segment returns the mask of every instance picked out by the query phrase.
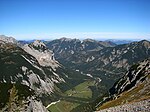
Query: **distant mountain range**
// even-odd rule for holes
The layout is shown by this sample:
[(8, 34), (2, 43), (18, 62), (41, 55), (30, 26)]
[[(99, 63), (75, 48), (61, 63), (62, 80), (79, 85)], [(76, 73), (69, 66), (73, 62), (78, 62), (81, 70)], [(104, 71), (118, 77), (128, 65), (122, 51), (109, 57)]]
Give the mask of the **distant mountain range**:
[[(140, 41), (141, 40), (125, 40), (119, 39), (121, 40), (117, 39), (109, 39), (105, 40), (95, 40), (93, 41), (98, 41), (109, 42), (113, 43), (117, 45), (124, 44), (128, 44), (128, 43)], [(17, 40), (21, 43), (24, 44), (28, 43), (28, 44), (35, 41), (37, 39), (32, 39), (34, 40)], [(59, 38), (61, 39), (65, 38), (64, 39), (66, 38), (68, 41), (69, 39), (72, 40), (71, 38), (61, 37), (63, 38)], [(43, 40), (45, 39), (41, 40), (40, 41), (44, 42), (49, 40), (47, 39)], [(80, 41), (89, 40), (94, 40), (92, 39), (84, 39)], [(48, 41), (52, 41), (54, 40), (50, 40)], [(79, 40), (78, 38), (77, 40)], [(56, 38), (56, 40), (57, 40), (57, 39)]]
[(137, 41), (138, 40), (125, 40), (113, 39), (104, 40), (107, 42), (109, 42), (109, 41), (114, 43), (118, 45), (123, 44), (129, 44), (129, 43)]
[(61, 39), (53, 40), (54, 41), (46, 42), (46, 44), (49, 49), (53, 50), (56, 58), (60, 63), (69, 68), (75, 70), (79, 70), (81, 74), (82, 73), (90, 74), (95, 77), (98, 77), (102, 79), (101, 83), (105, 85), (106, 87), (107, 88), (111, 86), (118, 78), (122, 76), (125, 71), (132, 65), (149, 57), (150, 55), (150, 42), (146, 40), (141, 41), (139, 42), (135, 42), (127, 44), (120, 45), (116, 45), (110, 42), (104, 42), (92, 40), (86, 40), (82, 41), (74, 39), (69, 39), (68, 41), (65, 37)]
[[(55, 108), (49, 106), (52, 102), (57, 101), (55, 105), (60, 104), (57, 106), (58, 110), (63, 110), (67, 112), (79, 112), (79, 110), (82, 112), (88, 112), (93, 111), (97, 108), (98, 109), (104, 109), (104, 107), (110, 107), (122, 104), (129, 102), (145, 99), (149, 99), (149, 78), (150, 68), (149, 64), (150, 52), (150, 42), (146, 40), (135, 42), (127, 41), (129, 42), (124, 41), (125, 43), (120, 42), (118, 43), (110, 40), (106, 41), (98, 41), (90, 39), (86, 39), (82, 41), (78, 39), (74, 39), (62, 38), (50, 41), (42, 41), (38, 40), (30, 41), (18, 41), (11, 37), (0, 35), (0, 110), (5, 111), (16, 111), (31, 112), (29, 111), (38, 112), (46, 112), (51, 111)], [(92, 94), (87, 100), (84, 96)], [(61, 104), (66, 106), (60, 106), (61, 102), (64, 102)], [(85, 87), (87, 91), (81, 91), (85, 89)], [(106, 105), (111, 103), (111, 106)], [(109, 95), (104, 95), (107, 93)], [(75, 104), (71, 103), (74, 102)]]

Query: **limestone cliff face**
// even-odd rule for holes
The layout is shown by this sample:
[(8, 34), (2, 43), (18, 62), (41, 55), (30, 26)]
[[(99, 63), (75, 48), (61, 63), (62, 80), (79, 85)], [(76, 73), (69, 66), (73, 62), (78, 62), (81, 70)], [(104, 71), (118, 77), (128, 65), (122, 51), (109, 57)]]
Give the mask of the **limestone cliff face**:
[(140, 85), (144, 85), (144, 87), (142, 88), (141, 93), (142, 91), (143, 90), (143, 92), (147, 92), (144, 89), (147, 89), (145, 88), (149, 89), (150, 87), (150, 80), (149, 76), (150, 74), (150, 59), (146, 59), (140, 63), (133, 65), (121, 79), (117, 82), (115, 84), (110, 90), (110, 94), (114, 95), (115, 96), (116, 96), (126, 91), (132, 90), (133, 89), (139, 86)]
[[(99, 106), (99, 109), (106, 109), (98, 112), (102, 112), (110, 111), (114, 112), (117, 108), (119, 109), (116, 111), (120, 112), (122, 109), (122, 112), (129, 111), (133, 111), (133, 109), (138, 108), (142, 109), (147, 109), (148, 112), (150, 109), (148, 108), (143, 108), (143, 106), (145, 106), (149, 105), (150, 93), (150, 59), (148, 58), (141, 62), (133, 65), (126, 73), (123, 77), (118, 80), (109, 91), (109, 96), (105, 98), (102, 102), (101, 102), (96, 106), (100, 105), (102, 106)], [(146, 105), (139, 102), (147, 102)], [(126, 107), (131, 107), (128, 109), (123, 109)], [(134, 104), (141, 104), (139, 105), (135, 105), (134, 107)], [(142, 111), (138, 111), (136, 112), (140, 112)], [(115, 107), (113, 106), (117, 106), (118, 107)], [(109, 108), (112, 107), (113, 107), (115, 108)], [(146, 111), (144, 110), (143, 110), (143, 112)], [(133, 103), (133, 105), (130, 104)], [(139, 103), (134, 103), (137, 102)], [(122, 105), (120, 106), (117, 105)], [(144, 100), (146, 101), (143, 101)]]
[[(59, 65), (52, 57), (51, 53), (47, 51), (43, 53), (44, 52), (40, 53), (37, 50), (37, 54), (35, 53), (34, 55), (31, 55), (23, 50), (23, 49), (15, 45), (7, 43), (3, 43), (5, 44), (1, 44), (0, 48), (1, 48), (0, 54), (1, 58), (0, 61), (1, 65), (1, 72), (0, 70), (1, 76), (0, 81), (3, 82), (15, 83), (18, 82), (26, 85), (33, 89), (37, 92), (37, 94), (45, 93), (50, 94), (53, 92), (54, 83), (57, 83), (64, 82), (64, 79), (59, 76), (54, 70), (56, 70), (56, 66), (57, 68)], [(45, 56), (46, 53), (47, 55), (47, 60), (37, 60), (37, 58)], [(36, 53), (36, 50), (34, 49), (32, 49), (34, 53), (34, 50)], [(46, 66), (45, 65), (50, 65), (48, 66), (44, 67)], [(53, 61), (54, 63), (54, 64), (52, 63)], [(39, 48), (41, 47), (40, 45)], [(33, 56), (35, 55), (35, 57)], [(42, 64), (43, 66), (41, 66)], [(43, 64), (44, 62), (44, 65)]]
[(12, 37), (8, 37), (4, 35), (0, 35), (0, 41), (2, 41), (6, 43), (10, 43), (17, 44), (18, 43), (16, 39)]
[[(48, 50), (44, 44), (39, 41), (35, 41), (35, 42), (29, 45), (25, 45), (28, 47), (24, 47), (27, 49), (24, 49), (19, 46), (18, 45), (11, 42), (7, 42), (4, 39), (0, 41), (0, 93), (2, 97), (3, 95), (7, 98), (0, 97), (0, 109), (8, 111), (10, 108), (13, 112), (13, 109), (18, 109), (15, 111), (22, 109), (21, 111), (26, 112), (47, 112), (47, 111), (41, 100), (43, 96), (51, 96), (55, 91), (55, 84), (58, 83), (65, 82), (65, 81), (57, 71), (57, 68), (61, 68), (60, 64), (54, 59), (53, 54), (50, 50)], [(16, 91), (16, 95), (14, 92), (11, 97), (11, 92), (12, 88), (11, 87), (13, 84), (18, 85)], [(32, 93), (30, 90), (34, 91), (32, 92), (34, 93), (30, 95), (25, 97), (21, 95), (24, 93), (19, 93), (24, 90), (26, 90), (25, 92), (28, 94)], [(5, 96), (5, 95), (7, 90), (8, 96)], [(19, 104), (17, 104), (21, 102), (23, 103)], [(14, 106), (14, 108), (10, 107)], [(9, 100), (4, 100), (7, 99)]]
[(42, 42), (38, 40), (34, 41), (33, 43), (24, 45), (23, 48), (26, 52), (30, 54), (36, 58), (41, 66), (49, 66), (53, 68), (54, 69), (55, 69), (61, 65), (56, 61), (54, 57), (54, 53), (46, 47), (46, 45)]

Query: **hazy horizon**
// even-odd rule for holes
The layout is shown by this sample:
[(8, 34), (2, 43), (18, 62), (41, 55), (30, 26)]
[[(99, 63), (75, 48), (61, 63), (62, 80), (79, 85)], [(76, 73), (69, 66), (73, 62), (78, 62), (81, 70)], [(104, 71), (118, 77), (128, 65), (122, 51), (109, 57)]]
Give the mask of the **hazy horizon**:
[(81, 41), (86, 39), (90, 39), (98, 41), (132, 41), (130, 42), (135, 41), (147, 40), (150, 41), (150, 38), (130, 38), (132, 39), (126, 38), (119, 38), (121, 39), (117, 38), (77, 38), (73, 37), (75, 38), (65, 37), (51, 38), (33, 38), (27, 39), (29, 38), (23, 39), (19, 38), (19, 39), (16, 38), (10, 35), (11, 36), (5, 35), (1, 35), (0, 33), (0, 37), (1, 36), (11, 37), (14, 38), (19, 41), (32, 41), (37, 40), (50, 41), (52, 40), (65, 38), (70, 39), (77, 39), (81, 40)]
[(149, 40), (150, 38), (150, 34), (144, 34), (128, 33), (112, 33), (108, 32), (107, 34), (107, 32), (101, 33), (97, 33), (91, 32), (93, 33), (68, 33), (60, 34), (62, 33), (58, 34), (46, 35), (38, 36), (41, 34), (37, 35), (33, 35), (32, 38), (30, 35), (26, 35), (26, 36), (22, 38), (22, 36), (16, 36), (12, 35), (0, 34), (0, 35), (4, 35), (7, 36), (12, 37), (18, 40), (32, 40), (36, 39), (43, 40), (51, 40), (63, 38), (63, 37), (68, 38), (74, 39), (74, 38), (82, 40), (84, 39), (88, 39), (89, 37), (89, 39), (100, 40), (107, 40), (111, 39), (118, 40), (145, 40), (143, 39)]

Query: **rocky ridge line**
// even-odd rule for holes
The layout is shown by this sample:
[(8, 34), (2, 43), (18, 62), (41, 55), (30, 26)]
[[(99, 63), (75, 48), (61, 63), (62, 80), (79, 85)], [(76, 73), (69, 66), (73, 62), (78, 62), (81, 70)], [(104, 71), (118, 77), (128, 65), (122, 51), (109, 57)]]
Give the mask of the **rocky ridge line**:
[(136, 102), (131, 104), (127, 104), (114, 107), (108, 108), (103, 110), (97, 111), (95, 112), (149, 112), (150, 110), (150, 99), (142, 101), (139, 102)]

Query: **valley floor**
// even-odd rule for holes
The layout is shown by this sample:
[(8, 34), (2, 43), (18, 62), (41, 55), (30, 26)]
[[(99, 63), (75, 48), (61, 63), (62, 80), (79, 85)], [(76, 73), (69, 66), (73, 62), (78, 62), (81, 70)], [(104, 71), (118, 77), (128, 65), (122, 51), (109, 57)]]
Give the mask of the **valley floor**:
[(55, 102), (52, 104), (51, 104), (47, 107), (50, 112), (69, 112), (73, 109), (82, 104), (88, 103), (92, 98), (92, 92), (90, 88), (88, 87), (93, 86), (95, 85), (95, 81), (91, 80), (87, 80), (89, 81), (86, 81), (78, 85), (72, 89), (65, 92), (61, 99), (59, 101)]
[(122, 105), (114, 107), (113, 107), (106, 109), (98, 111), (96, 112), (150, 112), (150, 99), (146, 100), (145, 100), (138, 102), (134, 102), (136, 103)]

